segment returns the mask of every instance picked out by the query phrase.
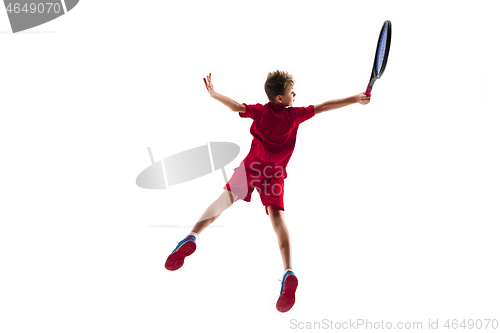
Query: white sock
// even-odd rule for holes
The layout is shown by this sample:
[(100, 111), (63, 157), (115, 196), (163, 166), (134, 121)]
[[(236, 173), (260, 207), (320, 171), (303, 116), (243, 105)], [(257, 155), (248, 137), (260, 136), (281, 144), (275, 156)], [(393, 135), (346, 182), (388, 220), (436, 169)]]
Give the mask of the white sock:
[(195, 238), (198, 237), (198, 234), (194, 232), (190, 232), (186, 237), (191, 236), (191, 235), (195, 237)]
[(288, 270), (285, 270), (284, 274), (288, 273), (286, 272), (288, 271), (292, 272), (292, 273), (294, 272), (290, 269), (286, 269)]

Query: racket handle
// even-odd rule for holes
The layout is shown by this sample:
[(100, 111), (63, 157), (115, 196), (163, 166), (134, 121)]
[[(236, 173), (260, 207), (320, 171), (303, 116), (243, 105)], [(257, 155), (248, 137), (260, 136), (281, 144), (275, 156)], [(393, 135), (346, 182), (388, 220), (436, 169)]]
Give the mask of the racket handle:
[(371, 87), (367, 87), (367, 89), (365, 93), (366, 96), (370, 96), (371, 94), (372, 88)]

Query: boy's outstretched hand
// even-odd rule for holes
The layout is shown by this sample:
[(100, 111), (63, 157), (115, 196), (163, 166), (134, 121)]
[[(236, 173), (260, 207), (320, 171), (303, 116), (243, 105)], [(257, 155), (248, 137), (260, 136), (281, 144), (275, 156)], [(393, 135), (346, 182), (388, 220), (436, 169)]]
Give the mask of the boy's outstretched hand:
[(211, 73), (207, 76), (208, 77), (203, 79), (207, 90), (210, 96), (213, 97), (215, 96), (215, 91), (213, 85), (211, 81)]
[(223, 104), (229, 108), (233, 111), (244, 112), (246, 111), (246, 107), (242, 104), (236, 102), (230, 98), (223, 95), (219, 93), (215, 92), (213, 85), (211, 81), (211, 72), (207, 77), (203, 79), (207, 90), (210, 96)]
[(359, 104), (365, 105), (369, 103), (370, 101), (371, 96), (366, 96), (364, 92), (360, 93), (361, 94), (356, 95), (356, 102), (361, 103)]

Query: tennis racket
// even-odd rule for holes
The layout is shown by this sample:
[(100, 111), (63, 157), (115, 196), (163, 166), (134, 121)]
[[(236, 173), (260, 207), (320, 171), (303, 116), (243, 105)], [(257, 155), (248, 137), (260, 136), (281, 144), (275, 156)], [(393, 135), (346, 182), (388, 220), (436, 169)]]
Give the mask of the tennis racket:
[(365, 95), (370, 96), (375, 81), (381, 77), (385, 69), (388, 59), (391, 41), (391, 23), (388, 19), (384, 23), (379, 36), (375, 57), (370, 79)]

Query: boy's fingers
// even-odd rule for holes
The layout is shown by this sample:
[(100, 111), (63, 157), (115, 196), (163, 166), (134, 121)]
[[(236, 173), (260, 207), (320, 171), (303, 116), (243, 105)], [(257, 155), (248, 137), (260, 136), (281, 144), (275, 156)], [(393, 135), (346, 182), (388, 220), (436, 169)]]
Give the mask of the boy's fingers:
[(210, 89), (210, 86), (205, 78), (204, 77), (204, 81), (207, 91), (211, 90)]

